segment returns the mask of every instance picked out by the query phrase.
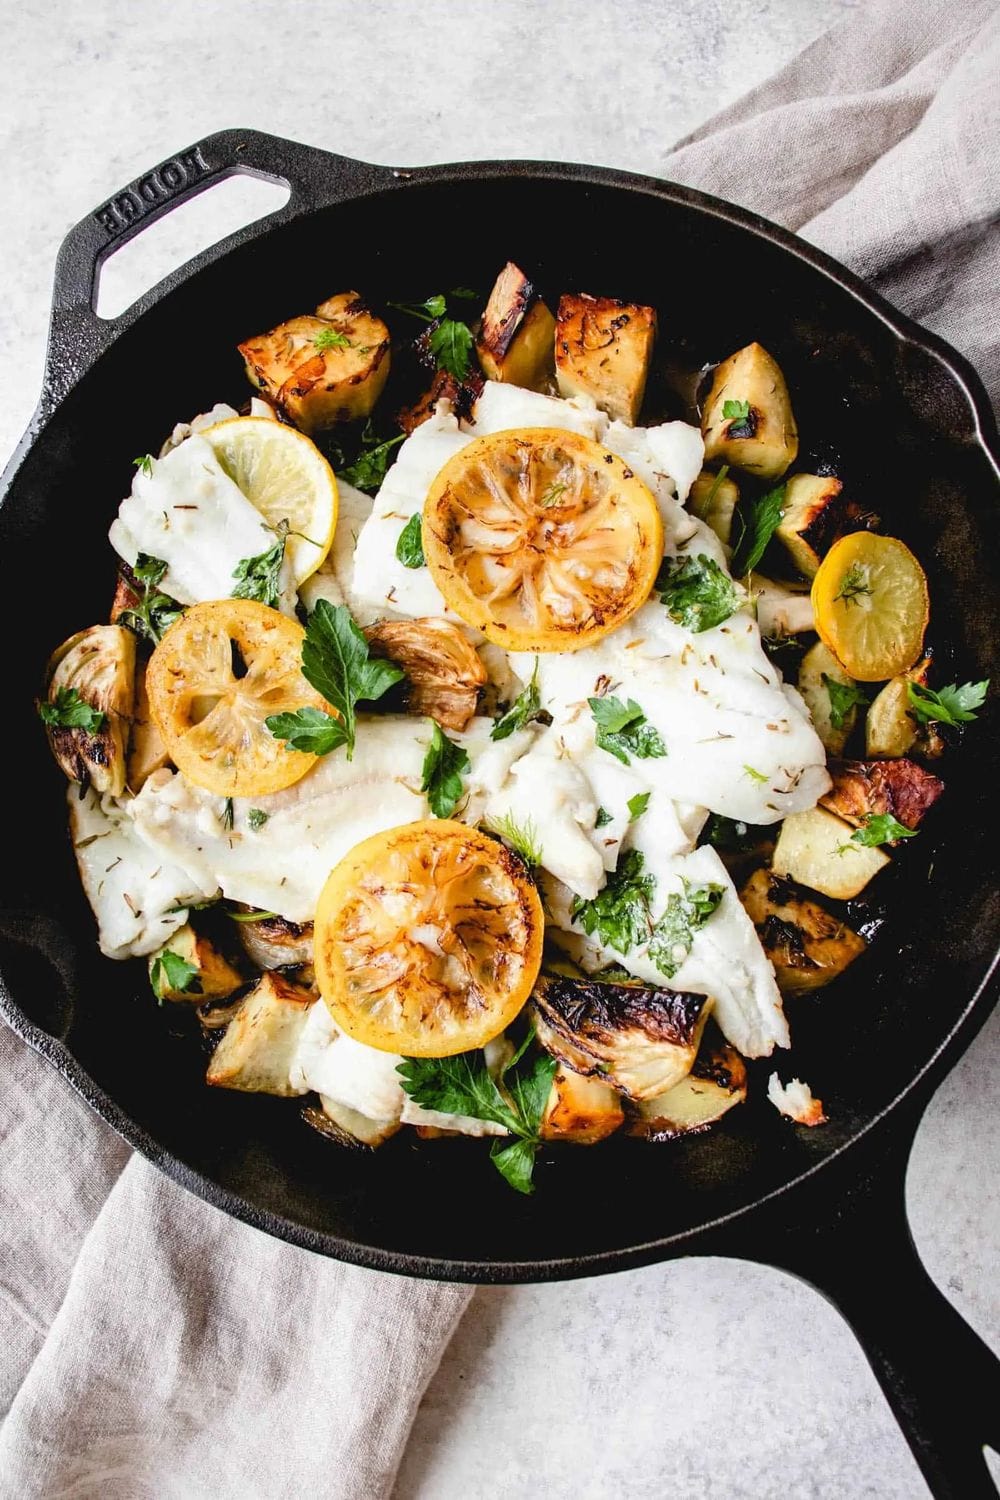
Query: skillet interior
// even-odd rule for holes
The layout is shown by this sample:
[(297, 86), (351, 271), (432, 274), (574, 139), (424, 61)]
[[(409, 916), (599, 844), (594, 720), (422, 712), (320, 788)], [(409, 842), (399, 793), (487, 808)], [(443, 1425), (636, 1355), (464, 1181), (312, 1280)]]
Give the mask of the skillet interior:
[[(142, 966), (101, 960), (65, 833), (62, 786), (30, 707), (49, 649), (72, 631), (104, 616), (114, 576), (105, 530), (130, 482), (132, 453), (155, 450), (170, 425), (219, 399), (246, 399), (235, 342), (345, 286), (358, 286), (370, 299), (419, 297), (456, 283), (486, 288), (505, 256), (533, 269), (543, 287), (586, 289), (651, 302), (659, 309), (663, 360), (692, 371), (757, 337), (785, 368), (804, 442), (800, 465), (833, 463), (850, 492), (912, 546), (929, 571), (938, 681), (998, 674), (996, 473), (973, 435), (973, 413), (948, 371), (827, 278), (774, 243), (690, 203), (606, 185), (539, 175), (430, 181), (312, 214), (238, 248), (173, 291), (126, 332), (62, 404), (29, 452), (0, 515), (0, 582), (9, 632), (4, 684), (8, 723), (0, 754), (12, 821), (20, 807), (31, 817), (24, 834), (9, 840), (0, 875), (2, 976), (28, 1020), (58, 1039), (129, 1121), (129, 1137), (194, 1188), (264, 1227), (333, 1254), (401, 1269), (501, 1279), (598, 1268), (593, 1260), (673, 1240), (767, 1195), (837, 1151), (898, 1097), (954, 1029), (989, 967), (998, 941), (989, 710), (943, 767), (949, 791), (919, 841), (875, 887), (886, 919), (878, 940), (845, 980), (816, 996), (788, 1002), (795, 1052), (777, 1066), (808, 1079), (832, 1117), (824, 1131), (792, 1132), (762, 1098), (768, 1065), (754, 1070), (754, 1100), (707, 1136), (656, 1148), (614, 1139), (599, 1149), (554, 1151), (539, 1164), (535, 1197), (518, 1199), (489, 1167), (478, 1143), (397, 1139), (375, 1154), (340, 1152), (299, 1122), (297, 1104), (204, 1088), (204, 1058), (181, 1016), (152, 1004)], [(664, 376), (657, 415), (683, 414)]]

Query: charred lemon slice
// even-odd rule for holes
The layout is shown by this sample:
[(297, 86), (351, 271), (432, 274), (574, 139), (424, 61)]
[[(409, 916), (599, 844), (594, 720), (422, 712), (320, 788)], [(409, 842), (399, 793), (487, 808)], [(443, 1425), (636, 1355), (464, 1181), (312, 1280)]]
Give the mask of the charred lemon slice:
[(426, 560), (438, 588), (454, 612), (496, 644), (515, 650), (550, 652), (581, 649), (608, 634), (634, 614), (650, 594), (663, 553), (662, 524), (653, 494), (619, 457), (585, 437), (558, 429), (505, 430), (476, 440), (458, 452), (436, 476), (425, 503), (423, 535)]
[(457, 821), (430, 819), (390, 829), (358, 844), (331, 873), (321, 894), (315, 918), (315, 965), (320, 991), (339, 1027), (354, 1039), (377, 1049), (412, 1056), (443, 1056), (479, 1048), (503, 1031), (526, 1003), (540, 968), (544, 918), (538, 893), (521, 863), (500, 843)]
[(308, 706), (330, 712), (327, 704), (301, 674), (301, 653), (304, 631), (297, 623), (262, 604), (244, 599), (195, 604), (167, 631), (148, 663), (146, 682), (151, 711), (173, 762), (192, 783), (223, 796), (260, 796), (283, 789), (300, 779), (315, 763), (314, 755), (289, 749), (266, 727), (266, 717)]
[(929, 615), (929, 600), (926, 576), (917, 560), (901, 540), (859, 531), (842, 538), (831, 549), (820, 566), (812, 585), (812, 598), (817, 632), (851, 677), (861, 681), (883, 681), (908, 669), (920, 655)]
[(248, 416), (231, 418), (206, 429), (201, 435), (212, 447), (221, 466), (278, 535), (285, 536), (285, 550), (296, 587), (303, 582), (323, 563), (332, 542), (338, 511), (337, 481), (329, 464), (307, 435), (272, 419)]

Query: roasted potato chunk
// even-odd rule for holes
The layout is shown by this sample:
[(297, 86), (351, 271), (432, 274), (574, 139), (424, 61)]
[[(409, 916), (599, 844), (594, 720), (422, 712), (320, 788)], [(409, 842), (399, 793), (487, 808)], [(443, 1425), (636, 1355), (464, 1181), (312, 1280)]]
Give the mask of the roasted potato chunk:
[(134, 707), (126, 762), (127, 784), (131, 792), (138, 793), (150, 775), (170, 764), (170, 756), (151, 713), (146, 685), (146, 666), (141, 662), (136, 668)]
[(840, 756), (857, 721), (857, 706), (852, 704), (843, 713), (838, 715), (839, 725), (835, 727), (830, 691), (824, 677), (845, 688), (853, 686), (853, 681), (823, 642), (818, 642), (805, 653), (800, 666), (797, 687), (807, 706), (815, 729), (829, 755)]
[(345, 292), (324, 301), (315, 314), (294, 318), (239, 345), (248, 378), (291, 423), (309, 434), (343, 421), (355, 420), (369, 415), (384, 387), (390, 364), (390, 340), (387, 326), (370, 312), (357, 292)]
[[(245, 983), (244, 978), (208, 938), (199, 935), (189, 923), (173, 933), (167, 943), (149, 958), (148, 965), (151, 987), (160, 1000), (198, 1003), (224, 999)], [(171, 957), (181, 962), (171, 964)]]
[(745, 581), (752, 598), (761, 634), (771, 640), (816, 629), (812, 602), (808, 587), (774, 581), (756, 573), (750, 573)]
[(304, 1088), (293, 1087), (290, 1081), (290, 1068), (310, 1007), (317, 1001), (313, 993), (291, 983), (278, 973), (266, 973), (249, 993), (223, 1034), (208, 1067), (205, 1080), (211, 1085), (251, 1092), (261, 1092), (288, 1098), (308, 1091)]
[(757, 929), (764, 950), (774, 967), (778, 985), (784, 994), (793, 994), (821, 988), (841, 973), (866, 949), (866, 941), (839, 919), (818, 904), (795, 894), (787, 882), (760, 868), (750, 878), (740, 892), (740, 900)]
[(401, 1129), (399, 1120), (385, 1121), (371, 1119), (359, 1112), (321, 1095), (321, 1109), (307, 1107), (302, 1112), (303, 1119), (320, 1133), (342, 1145), (356, 1149), (378, 1147)]
[(927, 684), (931, 658), (927, 656), (907, 672), (890, 680), (880, 692), (869, 707), (865, 724), (866, 754), (870, 757), (895, 757), (905, 755), (917, 745), (924, 755), (939, 755), (943, 747), (940, 736), (933, 725), (921, 726), (909, 711), (908, 683)]
[(657, 987), (543, 976), (533, 991), (536, 1032), (541, 1045), (567, 1067), (585, 1076), (598, 1076), (632, 1099), (645, 1099), (663, 1092), (687, 1074), (693, 1065), (712, 1001), (702, 996)]
[(859, 825), (870, 815), (890, 814), (909, 829), (916, 829), (927, 812), (946, 789), (940, 779), (907, 758), (885, 760), (846, 761), (832, 767), (833, 787), (819, 800), (823, 806), (852, 824)]
[(624, 1116), (621, 1100), (611, 1087), (597, 1078), (584, 1076), (560, 1064), (555, 1072), (549, 1097), (542, 1118), (540, 1133), (543, 1139), (563, 1141), (585, 1145), (594, 1144), (610, 1135), (622, 1125)]
[(726, 546), (730, 545), (734, 512), (739, 500), (739, 489), (734, 480), (726, 474), (703, 470), (693, 483), (688, 500), (688, 507), (692, 514), (707, 524)]
[(747, 1074), (743, 1059), (735, 1049), (720, 1039), (702, 1048), (688, 1076), (664, 1093), (636, 1105), (627, 1133), (653, 1141), (667, 1141), (686, 1134), (702, 1133), (736, 1105), (745, 1101), (747, 1094)]
[(880, 847), (868, 847), (850, 842), (854, 828), (823, 808), (816, 808), (788, 816), (782, 824), (772, 862), (773, 873), (790, 877), (798, 883), (835, 899), (846, 900), (858, 895), (875, 875), (891, 862)]
[(657, 326), (654, 308), (586, 294), (564, 294), (560, 300), (556, 325), (555, 346), (556, 378), (560, 395), (567, 398), (578, 395), (589, 397), (611, 417), (634, 426), (642, 404)]
[(95, 626), (73, 635), (58, 648), (48, 663), (45, 700), (39, 706), (54, 758), (70, 780), (91, 784), (98, 794), (122, 795), (126, 782), (126, 744), (133, 711), (136, 651), (134, 635), (125, 627), (114, 624)]
[(726, 463), (770, 481), (781, 477), (798, 454), (798, 433), (784, 376), (775, 359), (760, 345), (754, 342), (729, 357), (717, 367), (705, 406), (702, 421), (706, 463)]
[(512, 262), (508, 262), (498, 276), (483, 313), (481, 330), (476, 346), (481, 367), (489, 380), (513, 384), (526, 389), (541, 390), (552, 376), (554, 364), (555, 319), (523, 272)]
[(374, 655), (388, 657), (406, 672), (403, 695), (407, 708), (413, 713), (434, 718), (444, 728), (461, 733), (475, 713), (480, 692), (487, 680), (486, 670), (475, 649), (457, 627), (444, 619), (427, 617), (415, 620), (385, 621), (366, 628), (365, 634)]
[(825, 554), (844, 529), (849, 513), (842, 491), (841, 481), (835, 477), (796, 473), (787, 480), (783, 508), (784, 513), (776, 531), (796, 567), (808, 578), (814, 577)]

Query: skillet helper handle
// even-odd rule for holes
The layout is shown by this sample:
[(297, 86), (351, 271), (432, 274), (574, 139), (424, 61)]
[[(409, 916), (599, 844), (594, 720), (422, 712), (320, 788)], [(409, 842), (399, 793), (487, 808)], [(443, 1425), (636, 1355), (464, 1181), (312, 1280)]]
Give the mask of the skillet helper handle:
[[(225, 130), (207, 137), (163, 161), (120, 190), (68, 232), (57, 256), (43, 402), (51, 409), (132, 322), (170, 288), (238, 243), (249, 241), (303, 214), (393, 184), (393, 171), (253, 130)], [(179, 268), (118, 317), (104, 320), (95, 313), (94, 300), (100, 266), (109, 255), (171, 210), (233, 175), (251, 175), (289, 187), (289, 201), (275, 212), (243, 228)]]
[[(984, 1445), (1000, 1453), (1000, 1361), (939, 1290), (925, 1270), (911, 1236), (905, 1205), (906, 1167), (917, 1121), (912, 1121), (903, 1138), (881, 1142), (882, 1156), (854, 1191), (841, 1196), (834, 1217), (815, 1195), (811, 1211), (796, 1210), (794, 1225), (783, 1226), (754, 1247), (756, 1257), (793, 1273), (820, 1290), (850, 1322), (936, 1500), (995, 1500), (999, 1492), (984, 1461)], [(877, 1475), (867, 1479), (878, 1486)]]

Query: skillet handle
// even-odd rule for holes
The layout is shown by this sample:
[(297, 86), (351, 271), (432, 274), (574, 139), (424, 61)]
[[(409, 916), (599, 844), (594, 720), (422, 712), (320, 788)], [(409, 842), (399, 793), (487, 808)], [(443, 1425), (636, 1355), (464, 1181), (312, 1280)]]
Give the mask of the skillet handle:
[[(124, 187), (68, 232), (57, 256), (42, 408), (51, 410), (126, 328), (167, 291), (227, 251), (305, 213), (392, 185), (399, 177), (392, 169), (361, 162), (253, 130), (225, 130), (207, 137), (165, 160)], [(286, 185), (290, 191), (289, 201), (275, 212), (247, 226), (208, 249), (171, 274), (115, 319), (98, 318), (93, 306), (99, 268), (111, 253), (177, 206), (227, 178), (241, 173)]]
[(982, 1453), (985, 1445), (1000, 1453), (1000, 1361), (941, 1293), (924, 1269), (910, 1233), (905, 1204), (905, 1175), (918, 1118), (910, 1120), (904, 1136), (878, 1141), (879, 1155), (861, 1182), (848, 1189), (843, 1179), (832, 1216), (829, 1180), (825, 1180), (822, 1196), (807, 1189), (790, 1222), (766, 1229), (750, 1242), (754, 1258), (784, 1269), (810, 1283), (833, 1303), (852, 1326), (936, 1500), (995, 1500), (998, 1493)]

